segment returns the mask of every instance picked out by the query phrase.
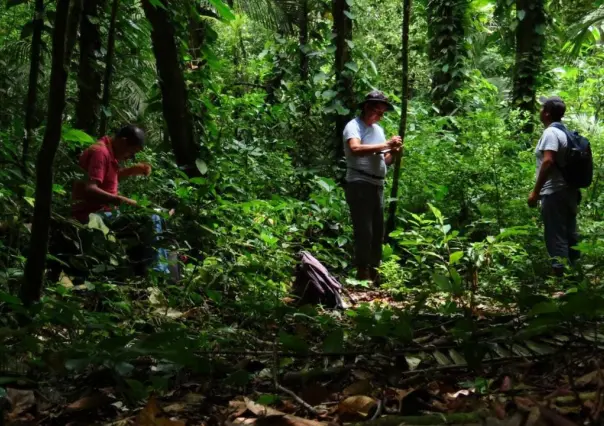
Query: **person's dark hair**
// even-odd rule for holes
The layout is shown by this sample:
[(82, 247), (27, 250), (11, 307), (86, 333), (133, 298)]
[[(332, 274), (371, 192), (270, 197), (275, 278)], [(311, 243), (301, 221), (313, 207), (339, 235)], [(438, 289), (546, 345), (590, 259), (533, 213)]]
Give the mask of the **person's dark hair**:
[(130, 146), (136, 146), (144, 149), (145, 140), (145, 136), (144, 131), (140, 128), (134, 125), (126, 125), (118, 130), (116, 134), (116, 138), (124, 138)]
[(564, 115), (566, 110), (566, 106), (564, 102), (561, 98), (557, 97), (552, 97), (548, 98), (541, 99), (544, 112), (549, 114), (550, 118), (555, 122), (561, 121)]

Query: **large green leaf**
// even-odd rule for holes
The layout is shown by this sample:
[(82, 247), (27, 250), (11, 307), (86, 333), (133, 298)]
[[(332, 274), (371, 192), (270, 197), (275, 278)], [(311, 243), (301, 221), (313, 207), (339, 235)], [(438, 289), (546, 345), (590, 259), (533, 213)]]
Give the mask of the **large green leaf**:
[(229, 7), (224, 3), (220, 0), (209, 0), (210, 4), (212, 4), (220, 16), (226, 21), (231, 21), (235, 19), (235, 16)]

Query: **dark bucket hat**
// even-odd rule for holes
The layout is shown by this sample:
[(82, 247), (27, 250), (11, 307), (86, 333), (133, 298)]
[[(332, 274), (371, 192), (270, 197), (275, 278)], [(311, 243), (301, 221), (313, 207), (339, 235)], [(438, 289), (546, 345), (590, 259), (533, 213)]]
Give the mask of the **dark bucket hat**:
[(364, 100), (358, 106), (362, 109), (365, 104), (370, 102), (373, 103), (381, 103), (387, 105), (387, 111), (394, 111), (394, 106), (390, 102), (386, 95), (385, 96), (383, 92), (375, 90), (376, 91), (372, 91), (366, 95)]

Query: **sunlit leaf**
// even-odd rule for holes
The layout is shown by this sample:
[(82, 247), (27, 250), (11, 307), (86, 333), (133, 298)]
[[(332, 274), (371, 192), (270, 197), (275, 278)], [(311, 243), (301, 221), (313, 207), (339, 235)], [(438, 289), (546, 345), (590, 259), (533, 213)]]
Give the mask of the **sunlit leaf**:
[(226, 21), (231, 21), (235, 19), (235, 16), (229, 7), (221, 0), (208, 0), (210, 4), (212, 4), (220, 16)]

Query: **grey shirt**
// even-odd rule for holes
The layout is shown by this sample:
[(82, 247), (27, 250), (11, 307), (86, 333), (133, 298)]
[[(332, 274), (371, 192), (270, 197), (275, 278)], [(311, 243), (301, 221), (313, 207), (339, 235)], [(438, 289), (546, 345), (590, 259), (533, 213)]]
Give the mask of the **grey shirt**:
[(566, 165), (565, 157), (568, 144), (566, 134), (562, 131), (550, 125), (543, 133), (538, 143), (535, 151), (536, 161), (536, 178), (538, 177), (544, 157), (544, 151), (555, 151), (555, 165), (551, 169), (548, 177), (540, 193), (541, 196), (548, 195), (568, 187), (559, 168)]
[(371, 154), (364, 156), (354, 156), (348, 142), (349, 139), (355, 138), (360, 140), (363, 145), (383, 144), (386, 140), (384, 131), (380, 125), (375, 124), (368, 126), (358, 117), (349, 122), (344, 129), (343, 136), (344, 151), (347, 163), (347, 167), (346, 182), (366, 182), (380, 186), (384, 185), (383, 179), (376, 179), (358, 172), (357, 169), (375, 176), (386, 177), (387, 169), (383, 154)]

